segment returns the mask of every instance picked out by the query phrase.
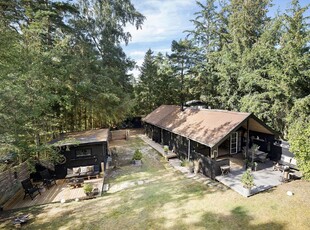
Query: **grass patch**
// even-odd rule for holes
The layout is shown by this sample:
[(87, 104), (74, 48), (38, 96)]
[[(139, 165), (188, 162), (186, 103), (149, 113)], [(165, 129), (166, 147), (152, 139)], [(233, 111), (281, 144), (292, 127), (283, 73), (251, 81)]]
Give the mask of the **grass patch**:
[[(249, 198), (245, 198), (231, 190), (221, 190), (216, 186), (211, 188), (173, 171), (166, 167), (157, 153), (138, 138), (130, 138), (129, 141), (118, 142), (118, 145), (128, 149), (121, 157), (127, 160), (138, 146), (143, 152), (143, 165), (139, 167), (128, 164), (110, 171), (108, 180), (111, 186), (125, 187), (114, 193), (108, 193), (99, 198), (92, 200), (62, 204), (52, 204), (24, 209), (18, 212), (32, 213), (34, 218), (22, 228), (27, 229), (132, 229), (310, 229), (310, 224), (308, 220), (310, 213), (309, 205), (310, 201), (310, 183), (302, 181), (297, 181), (281, 185), (276, 188)], [(0, 227), (5, 229), (13, 227), (10, 221), (0, 222)], [(285, 194), (288, 190), (293, 191), (295, 195), (290, 197)], [(14, 212), (9, 215), (15, 215), (18, 213)]]

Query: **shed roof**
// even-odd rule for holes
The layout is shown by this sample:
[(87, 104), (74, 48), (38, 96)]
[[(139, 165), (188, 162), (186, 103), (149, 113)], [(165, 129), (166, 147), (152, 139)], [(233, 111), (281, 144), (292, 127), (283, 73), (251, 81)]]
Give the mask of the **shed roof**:
[(109, 129), (97, 129), (93, 130), (90, 130), (78, 132), (74, 132), (61, 134), (59, 138), (53, 140), (49, 143), (56, 146), (75, 145), (80, 144), (97, 143), (104, 142), (108, 141), (109, 133)]
[(273, 134), (273, 132), (257, 118), (253, 114), (249, 113), (237, 112), (221, 110), (186, 108), (183, 112), (180, 108), (180, 106), (172, 105), (163, 105), (158, 108), (146, 116), (143, 121), (167, 130), (169, 131), (206, 145), (212, 147), (221, 142), (231, 132), (243, 125), (247, 119), (250, 119), (249, 124), (253, 127), (254, 131), (265, 132), (263, 133)]

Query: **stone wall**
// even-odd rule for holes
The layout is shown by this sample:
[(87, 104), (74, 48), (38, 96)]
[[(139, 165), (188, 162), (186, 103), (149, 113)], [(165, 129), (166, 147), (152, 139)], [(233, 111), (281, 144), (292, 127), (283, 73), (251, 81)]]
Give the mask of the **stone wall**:
[(20, 181), (29, 178), (30, 174), (28, 167), (26, 162), (23, 163), (17, 166), (15, 166), (11, 168), (6, 171), (0, 173), (0, 206), (1, 206), (15, 194), (21, 187), (21, 185)]

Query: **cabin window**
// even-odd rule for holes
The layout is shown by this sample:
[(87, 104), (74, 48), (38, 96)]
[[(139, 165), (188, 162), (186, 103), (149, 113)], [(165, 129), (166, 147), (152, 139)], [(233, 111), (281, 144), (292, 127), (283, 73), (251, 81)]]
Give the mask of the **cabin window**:
[(76, 150), (76, 157), (84, 157), (91, 156), (92, 154), (91, 148), (86, 148), (88, 149), (80, 149)]

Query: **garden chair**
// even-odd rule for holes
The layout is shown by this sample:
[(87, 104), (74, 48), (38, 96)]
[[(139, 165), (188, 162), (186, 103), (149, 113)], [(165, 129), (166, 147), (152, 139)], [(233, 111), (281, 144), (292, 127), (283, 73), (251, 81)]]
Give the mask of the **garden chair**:
[[(29, 177), (28, 179), (21, 181), (22, 186), (24, 190), (25, 194), (23, 199), (25, 199), (25, 198), (28, 194), (31, 198), (33, 201), (33, 199), (36, 195), (40, 194), (41, 195), (40, 191), (38, 187), (33, 185)], [(34, 196), (33, 195), (37, 192), (38, 193)]]
[(46, 169), (42, 171), (41, 170), (40, 174), (43, 180), (43, 185), (47, 187), (48, 188), (52, 186), (54, 182), (55, 186), (56, 184), (56, 179), (52, 176), (51, 175), (48, 170), (49, 169)]

